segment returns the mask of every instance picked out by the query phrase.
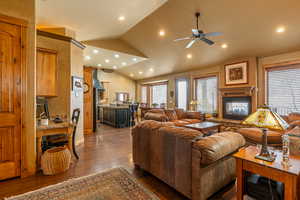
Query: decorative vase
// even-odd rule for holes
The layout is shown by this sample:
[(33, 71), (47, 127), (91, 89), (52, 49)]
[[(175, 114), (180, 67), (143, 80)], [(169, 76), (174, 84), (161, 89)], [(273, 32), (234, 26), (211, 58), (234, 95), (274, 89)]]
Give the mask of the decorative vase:
[(288, 134), (284, 134), (282, 137), (282, 164), (285, 166), (290, 166), (289, 161), (289, 143), (290, 143)]

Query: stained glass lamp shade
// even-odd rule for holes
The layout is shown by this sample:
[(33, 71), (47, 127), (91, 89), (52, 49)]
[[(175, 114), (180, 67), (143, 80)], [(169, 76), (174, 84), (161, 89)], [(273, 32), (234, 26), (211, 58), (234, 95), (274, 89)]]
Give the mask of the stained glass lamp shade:
[(256, 158), (268, 161), (274, 161), (274, 158), (271, 157), (267, 147), (267, 129), (280, 130), (285, 130), (289, 127), (288, 123), (283, 120), (276, 112), (271, 111), (269, 107), (265, 106), (258, 108), (257, 111), (248, 116), (242, 123), (243, 124), (248, 125), (252, 125), (263, 129), (263, 142), (260, 154), (256, 156)]

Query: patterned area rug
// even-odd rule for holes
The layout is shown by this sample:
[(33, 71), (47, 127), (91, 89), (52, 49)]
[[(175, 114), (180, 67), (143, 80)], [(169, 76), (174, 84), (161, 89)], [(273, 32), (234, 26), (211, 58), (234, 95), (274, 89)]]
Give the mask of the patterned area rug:
[(87, 176), (69, 180), (68, 181), (53, 185), (33, 191), (20, 195), (8, 198), (7, 200), (73, 200), (158, 200), (158, 198), (151, 192), (146, 189), (133, 178), (125, 169), (121, 168), (116, 168), (108, 171)]

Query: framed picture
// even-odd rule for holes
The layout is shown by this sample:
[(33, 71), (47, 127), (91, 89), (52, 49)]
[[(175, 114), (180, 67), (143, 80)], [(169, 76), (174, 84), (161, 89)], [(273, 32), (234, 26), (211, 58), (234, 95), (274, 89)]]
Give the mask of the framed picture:
[(83, 89), (83, 78), (75, 76), (72, 76), (72, 91), (79, 91)]
[(248, 62), (246, 61), (244, 62), (242, 62), (225, 65), (225, 85), (232, 85), (243, 84), (247, 84), (248, 82)]

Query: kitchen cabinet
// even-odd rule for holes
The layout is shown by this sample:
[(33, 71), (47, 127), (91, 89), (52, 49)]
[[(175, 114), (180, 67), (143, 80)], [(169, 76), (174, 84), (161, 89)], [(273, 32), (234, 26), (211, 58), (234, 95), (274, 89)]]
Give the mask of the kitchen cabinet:
[(128, 107), (120, 106), (101, 106), (100, 109), (100, 121), (101, 121), (106, 124), (110, 125), (116, 128), (122, 128), (129, 127), (130, 125), (130, 111)]
[(37, 48), (36, 65), (36, 86), (37, 96), (49, 97), (53, 97), (57, 96), (57, 84), (57, 52), (54, 50), (47, 49), (41, 48)]

